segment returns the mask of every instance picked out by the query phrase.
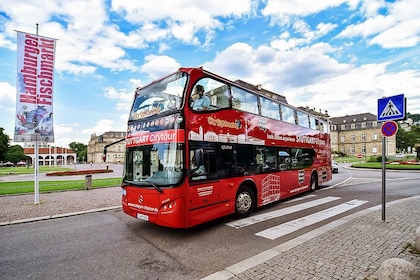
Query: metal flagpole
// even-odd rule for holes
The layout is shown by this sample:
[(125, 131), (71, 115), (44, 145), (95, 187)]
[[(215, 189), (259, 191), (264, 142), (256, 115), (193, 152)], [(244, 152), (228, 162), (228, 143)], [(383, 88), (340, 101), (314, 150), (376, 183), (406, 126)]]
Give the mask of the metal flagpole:
[[(39, 150), (38, 139), (38, 135), (36, 135), (35, 150), (34, 175), (34, 191), (35, 195), (34, 202), (35, 204), (39, 204), (40, 203), (39, 194), (39, 180), (38, 176), (39, 172)], [(36, 25), (36, 36), (38, 36), (38, 22)], [(36, 96), (38, 96), (38, 86), (36, 82)]]

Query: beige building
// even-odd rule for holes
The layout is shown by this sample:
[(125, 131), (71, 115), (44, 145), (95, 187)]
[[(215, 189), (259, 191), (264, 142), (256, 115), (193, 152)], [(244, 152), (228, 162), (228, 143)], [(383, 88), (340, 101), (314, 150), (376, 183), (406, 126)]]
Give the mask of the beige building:
[[(377, 122), (377, 116), (370, 113), (362, 113), (364, 114), (348, 115), (341, 117), (334, 117), (330, 118), (331, 146), (333, 152), (338, 151), (350, 156), (362, 155), (362, 157), (367, 159), (372, 156), (381, 156), (382, 154), (382, 121)], [(396, 153), (396, 135), (390, 137), (386, 137), (386, 156), (394, 156)]]
[[(87, 162), (98, 163), (103, 163), (104, 161), (102, 160), (104, 148), (105, 146), (113, 143), (125, 138), (126, 134), (125, 132), (110, 131), (105, 133), (101, 135), (92, 134), (87, 148)], [(125, 141), (112, 145), (107, 148), (107, 153), (105, 161), (107, 163), (120, 164), (124, 163), (125, 145)]]
[[(38, 147), (38, 165), (41, 166), (58, 166), (56, 165), (65, 166), (75, 164), (77, 157), (76, 153), (72, 150), (68, 148), (56, 147), (52, 147), (42, 143), (42, 147)], [(24, 152), (27, 157), (26, 162), (27, 164), (32, 165), (35, 163), (35, 148), (30, 145), (26, 145), (29, 146), (24, 148)]]

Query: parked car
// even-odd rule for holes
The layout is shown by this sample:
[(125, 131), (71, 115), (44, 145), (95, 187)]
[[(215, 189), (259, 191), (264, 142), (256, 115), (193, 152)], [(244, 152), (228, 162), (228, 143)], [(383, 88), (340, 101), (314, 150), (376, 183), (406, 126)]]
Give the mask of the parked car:
[(333, 159), (332, 162), (332, 173), (338, 173), (338, 165)]
[(0, 163), (0, 167), (12, 167), (14, 164), (11, 162), (9, 161), (5, 163), (1, 162)]

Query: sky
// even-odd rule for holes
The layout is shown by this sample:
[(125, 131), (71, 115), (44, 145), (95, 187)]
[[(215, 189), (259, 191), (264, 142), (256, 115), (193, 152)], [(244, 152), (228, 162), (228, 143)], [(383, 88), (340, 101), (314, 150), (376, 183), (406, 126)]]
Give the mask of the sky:
[(325, 111), (332, 117), (365, 113), (377, 114), (377, 99), (402, 94), (407, 98), (407, 112), (420, 115), (420, 11), (417, 0), (386, 1), (382, 0), (227, 0), (164, 0), (144, 1), (114, 0), (0, 0), (0, 125), (13, 140), (16, 110), (16, 30), (35, 34), (37, 23), (39, 35), (57, 39), (56, 48), (53, 104), (55, 145), (66, 147), (72, 142), (88, 143), (92, 133), (98, 135), (108, 131), (126, 131), (129, 111), (136, 87), (145, 85), (155, 79), (172, 73), (181, 67), (200, 67), (231, 80), (241, 79), (285, 96), (289, 104)]

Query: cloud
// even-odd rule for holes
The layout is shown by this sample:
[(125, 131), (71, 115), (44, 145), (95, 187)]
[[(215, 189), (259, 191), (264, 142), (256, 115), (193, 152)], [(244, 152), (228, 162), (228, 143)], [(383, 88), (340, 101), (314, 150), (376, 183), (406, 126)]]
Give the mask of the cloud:
[(126, 21), (136, 26), (149, 26), (154, 30), (153, 34), (159, 33), (181, 41), (187, 44), (197, 45), (201, 42), (196, 35), (199, 31), (208, 32), (210, 33), (217, 29), (222, 29), (223, 25), (218, 19), (218, 17), (227, 18), (238, 18), (244, 15), (251, 13), (254, 5), (252, 0), (233, 0), (229, 1), (217, 0), (204, 2), (197, 0), (189, 0), (167, 1), (162, 0), (148, 1), (132, 1), (114, 0), (112, 3), (112, 10), (123, 16)]
[(97, 121), (95, 126), (91, 128), (81, 130), (83, 134), (88, 134), (90, 135), (94, 133), (97, 135), (103, 134), (104, 132), (109, 131), (113, 131), (113, 126), (114, 122), (112, 120), (106, 119), (102, 119), (98, 121)]
[(0, 91), (1, 89), (0, 96), (0, 111), (9, 111), (13, 110), (14, 112), (16, 105), (16, 88), (9, 83), (7, 82), (0, 82)]
[(180, 65), (174, 58), (167, 56), (163, 55), (159, 56), (155, 55), (149, 55), (145, 57), (145, 64), (141, 66), (141, 71), (146, 73), (153, 79), (168, 75), (168, 74), (177, 70), (180, 66)]
[[(420, 41), (420, 21), (418, 20), (420, 16), (420, 9), (413, 8), (419, 3), (415, 0), (402, 0), (390, 3), (380, 2), (372, 2), (368, 1), (363, 3), (361, 15), (365, 17), (365, 21), (349, 25), (336, 37), (339, 38), (353, 38), (359, 36), (363, 38), (368, 38), (369, 45), (378, 45), (385, 49), (390, 48), (404, 48), (416, 46)], [(380, 13), (381, 9), (388, 8), (388, 12), (384, 15)]]
[(375, 63), (358, 66), (352, 64), (340, 63), (329, 55), (341, 51), (325, 43), (320, 43), (302, 48), (296, 48), (288, 51), (264, 45), (254, 48), (244, 43), (236, 43), (223, 50), (211, 61), (204, 64), (204, 68), (233, 80), (240, 79), (255, 84), (261, 84), (265, 88), (285, 96), (290, 104), (297, 106), (307, 106), (329, 111), (334, 116), (370, 112), (376, 114), (377, 108), (377, 99), (402, 93), (406, 94), (408, 101), (408, 108), (414, 112), (419, 111), (420, 107), (420, 97), (417, 92), (420, 85), (419, 72), (414, 70), (401, 71), (395, 73), (387, 70), (388, 63), (375, 64)]
[(347, 4), (350, 9), (354, 9), (359, 1), (360, 0), (347, 1), (349, 0), (334, 0), (312, 1), (309, 5), (307, 0), (285, 0), (281, 1), (275, 0), (268, 0), (266, 5), (262, 11), (262, 15), (271, 17), (272, 24), (278, 24), (287, 25), (292, 22), (291, 18), (301, 17), (305, 17), (312, 14), (316, 14), (322, 11), (345, 4)]

